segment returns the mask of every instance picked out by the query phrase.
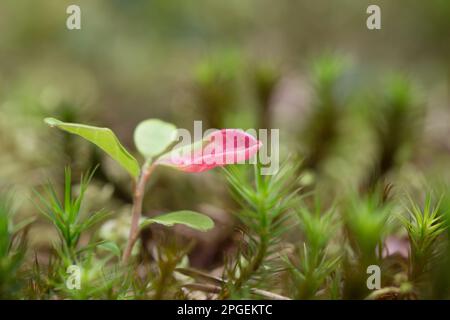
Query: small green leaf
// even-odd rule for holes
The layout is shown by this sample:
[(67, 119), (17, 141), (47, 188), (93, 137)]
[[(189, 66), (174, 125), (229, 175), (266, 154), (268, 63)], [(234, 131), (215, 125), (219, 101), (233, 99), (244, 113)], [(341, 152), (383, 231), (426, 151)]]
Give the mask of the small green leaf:
[(212, 219), (205, 215), (193, 211), (185, 210), (177, 211), (155, 217), (146, 219), (141, 223), (141, 227), (147, 226), (152, 223), (158, 223), (167, 226), (172, 226), (175, 224), (182, 224), (194, 229), (202, 231), (208, 231), (214, 227), (214, 223)]
[(134, 134), (134, 140), (137, 150), (147, 159), (151, 159), (167, 150), (172, 143), (176, 141), (177, 137), (177, 129), (175, 125), (156, 119), (149, 119), (140, 123), (136, 128)]
[(119, 257), (121, 256), (121, 251), (117, 244), (111, 241), (107, 241), (98, 245), (98, 247), (105, 250), (110, 252), (116, 256)]
[(47, 118), (44, 120), (50, 127), (56, 127), (67, 132), (78, 135), (93, 143), (104, 151), (109, 155), (131, 174), (134, 178), (138, 177), (140, 170), (138, 162), (122, 145), (112, 130), (108, 128), (104, 128), (72, 123), (66, 123), (53, 118)]

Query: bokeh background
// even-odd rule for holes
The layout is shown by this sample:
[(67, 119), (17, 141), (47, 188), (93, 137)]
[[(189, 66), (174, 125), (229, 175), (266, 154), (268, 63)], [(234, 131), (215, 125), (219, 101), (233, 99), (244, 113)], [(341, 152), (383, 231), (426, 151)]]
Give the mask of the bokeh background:
[[(79, 0), (75, 1), (33, 0), (1, 0), (0, 5), (0, 189), (12, 191), (20, 217), (38, 216), (31, 191), (51, 179), (61, 183), (64, 166), (70, 165), (77, 174), (101, 163), (89, 193), (87, 208), (104, 207), (112, 211), (116, 220), (128, 214), (130, 203), (130, 185), (126, 174), (102, 153), (80, 139), (49, 129), (42, 121), (44, 117), (50, 116), (66, 121), (87, 123), (112, 128), (127, 147), (133, 151), (132, 134), (137, 122), (147, 118), (161, 118), (183, 128), (192, 129), (194, 120), (203, 120), (204, 127), (273, 128), (280, 129), (281, 161), (287, 157), (301, 159), (306, 184), (313, 185), (325, 197), (333, 197), (347, 189), (367, 190), (380, 183), (393, 183), (399, 190), (413, 189), (428, 181), (450, 181), (450, 2), (446, 0), (351, 1), (261, 0), (193, 1), (171, 0)], [(234, 205), (228, 195), (223, 177), (217, 171), (193, 175), (160, 169), (151, 183), (144, 205), (146, 215), (172, 210), (191, 209), (202, 211), (214, 217), (218, 226), (212, 234), (200, 235), (181, 230), (187, 237), (197, 237), (201, 247), (191, 258), (194, 266), (211, 269), (220, 263), (224, 248), (231, 247), (234, 223), (230, 212)], [(33, 247), (45, 253), (55, 237), (47, 223), (39, 219), (29, 232)], [(381, 6), (382, 29), (373, 31), (366, 29), (366, 9), (371, 3)], [(74, 3), (81, 7), (82, 30), (66, 30), (66, 7)]]

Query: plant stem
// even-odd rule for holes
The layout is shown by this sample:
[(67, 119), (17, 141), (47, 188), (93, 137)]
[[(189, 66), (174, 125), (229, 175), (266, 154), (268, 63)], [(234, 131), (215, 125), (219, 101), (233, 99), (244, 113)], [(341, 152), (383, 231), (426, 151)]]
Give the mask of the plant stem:
[(169, 261), (165, 263), (160, 264), (160, 276), (156, 282), (156, 284), (155, 293), (153, 299), (155, 300), (159, 300), (163, 299), (164, 292), (168, 289), (167, 288), (178, 262), (176, 258), (175, 260)]
[(259, 164), (254, 166), (255, 172), (254, 171), (256, 182), (256, 191), (258, 195), (259, 201), (258, 199), (257, 210), (260, 221), (259, 221), (261, 228), (259, 232), (259, 242), (258, 246), (257, 251), (246, 267), (242, 269), (239, 278), (235, 281), (234, 286), (234, 290), (240, 290), (243, 286), (261, 266), (266, 255), (269, 243), (268, 244), (269, 239), (268, 235), (270, 224), (268, 217), (265, 201), (267, 198), (265, 181), (262, 178), (258, 171), (260, 168)]
[(143, 167), (135, 188), (133, 199), (132, 215), (129, 236), (126, 248), (123, 254), (122, 259), (123, 264), (127, 264), (133, 248), (138, 238), (139, 234), (139, 223), (142, 213), (142, 205), (145, 192), (145, 188), (149, 177), (156, 166), (146, 163)]
[(239, 290), (251, 277), (258, 270), (262, 263), (266, 255), (268, 244), (267, 237), (261, 237), (257, 252), (246, 268), (243, 269), (240, 276), (235, 283), (235, 289)]
[[(258, 270), (262, 263), (266, 255), (268, 246), (268, 241), (267, 237), (261, 237), (256, 254), (253, 257), (247, 266), (241, 270), (241, 272), (239, 276), (236, 280), (233, 285), (233, 291), (239, 291), (242, 287), (252, 276)], [(221, 299), (227, 299), (230, 294), (230, 290), (225, 290), (222, 294)]]

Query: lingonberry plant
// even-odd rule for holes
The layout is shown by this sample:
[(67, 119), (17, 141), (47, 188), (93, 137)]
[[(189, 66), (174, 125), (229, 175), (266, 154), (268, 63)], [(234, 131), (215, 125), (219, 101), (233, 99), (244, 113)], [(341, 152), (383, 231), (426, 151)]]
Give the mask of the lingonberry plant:
[[(120, 142), (111, 129), (72, 123), (66, 123), (53, 118), (46, 118), (45, 122), (49, 125), (80, 136), (94, 144), (104, 151), (126, 170), (132, 178), (134, 187), (133, 203), (131, 215), (131, 226), (129, 232), (128, 242), (122, 256), (122, 263), (127, 264), (141, 228), (153, 223), (169, 226), (176, 224), (182, 224), (195, 229), (203, 231), (211, 229), (214, 225), (213, 221), (207, 216), (193, 211), (187, 210), (178, 211), (142, 220), (142, 204), (147, 182), (155, 169), (159, 166), (168, 166), (186, 172), (200, 172), (229, 164), (240, 163), (254, 156), (261, 146), (261, 142), (243, 131), (235, 129), (226, 129), (214, 131), (201, 140), (186, 146), (174, 148), (178, 138), (177, 128), (172, 124), (156, 119), (149, 119), (142, 122), (137, 126), (134, 132), (134, 141), (137, 149), (144, 158), (144, 163), (140, 165), (136, 159), (130, 154)], [(66, 209), (70, 210), (60, 215), (64, 216), (73, 217), (73, 211), (79, 210), (79, 204), (77, 200), (72, 206), (70, 195), (66, 195)], [(66, 242), (69, 249), (72, 242), (68, 238)]]

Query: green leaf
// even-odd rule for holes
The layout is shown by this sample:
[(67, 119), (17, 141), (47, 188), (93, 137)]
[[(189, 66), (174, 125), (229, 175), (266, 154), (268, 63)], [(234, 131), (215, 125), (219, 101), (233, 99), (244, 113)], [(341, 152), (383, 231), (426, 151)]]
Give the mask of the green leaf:
[(113, 132), (113, 131), (108, 128), (104, 128), (72, 123), (65, 123), (53, 118), (47, 118), (44, 120), (50, 127), (56, 127), (67, 132), (78, 135), (93, 143), (104, 151), (120, 164), (123, 168), (129, 172), (133, 178), (138, 177), (140, 170), (138, 162), (122, 145)]
[(134, 140), (137, 150), (147, 159), (151, 159), (167, 150), (177, 139), (177, 129), (175, 125), (156, 119), (149, 119), (140, 123), (136, 128), (134, 134)]
[(208, 231), (214, 227), (214, 223), (212, 219), (205, 215), (193, 211), (185, 210), (177, 211), (155, 217), (146, 219), (141, 223), (141, 227), (147, 226), (152, 223), (158, 223), (167, 226), (172, 226), (175, 224), (182, 224), (194, 229), (202, 231)]
[(119, 257), (121, 256), (121, 251), (117, 244), (111, 241), (107, 241), (98, 245), (98, 247), (105, 250), (110, 252), (116, 256)]

